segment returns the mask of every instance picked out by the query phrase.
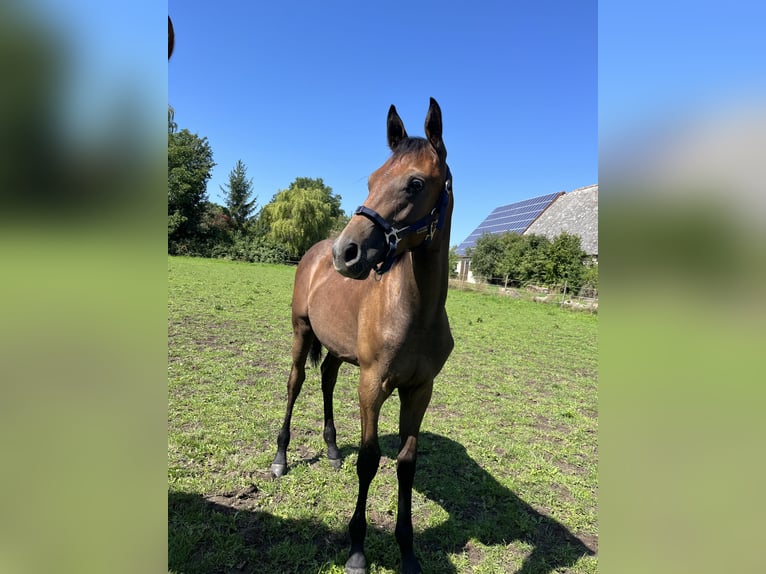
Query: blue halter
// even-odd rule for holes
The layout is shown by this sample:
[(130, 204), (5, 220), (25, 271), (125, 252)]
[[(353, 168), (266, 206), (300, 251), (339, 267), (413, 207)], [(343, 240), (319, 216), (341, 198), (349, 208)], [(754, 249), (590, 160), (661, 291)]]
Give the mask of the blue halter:
[(447, 173), (444, 186), (436, 205), (428, 215), (405, 227), (395, 228), (375, 211), (362, 205), (355, 210), (354, 215), (360, 215), (369, 219), (383, 231), (388, 247), (387, 253), (383, 260), (375, 269), (376, 276), (379, 278), (390, 269), (398, 258), (396, 254), (399, 242), (410, 235), (427, 233), (425, 239), (417, 246), (409, 249), (411, 250), (429, 245), (436, 231), (442, 229), (451, 190), (452, 176), (447, 165)]

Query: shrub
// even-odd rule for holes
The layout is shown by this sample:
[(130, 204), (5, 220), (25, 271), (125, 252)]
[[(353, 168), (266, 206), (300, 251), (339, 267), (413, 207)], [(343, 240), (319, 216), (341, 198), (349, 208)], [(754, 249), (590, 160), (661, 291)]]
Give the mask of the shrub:
[(581, 248), (581, 241), (579, 236), (563, 232), (552, 241), (541, 235), (521, 235), (509, 232), (504, 234), (486, 234), (480, 237), (470, 254), (472, 258), (471, 267), (474, 273), (489, 283), (515, 285), (540, 284), (561, 289), (566, 285), (568, 291), (576, 292), (584, 285), (586, 268), (583, 264), (585, 254)]
[(585, 255), (581, 248), (581, 240), (579, 236), (563, 232), (552, 241), (548, 250), (548, 269), (547, 284), (562, 286), (566, 284), (568, 289), (573, 292), (577, 292), (583, 284), (582, 278), (585, 269), (583, 262)]
[(583, 283), (579, 295), (585, 297), (597, 297), (598, 293), (598, 264), (596, 263), (585, 265), (583, 273)]
[(281, 244), (274, 242), (262, 237), (237, 236), (231, 245), (220, 244), (215, 247), (211, 256), (249, 262), (274, 263), (286, 263), (290, 261), (290, 257), (287, 247)]

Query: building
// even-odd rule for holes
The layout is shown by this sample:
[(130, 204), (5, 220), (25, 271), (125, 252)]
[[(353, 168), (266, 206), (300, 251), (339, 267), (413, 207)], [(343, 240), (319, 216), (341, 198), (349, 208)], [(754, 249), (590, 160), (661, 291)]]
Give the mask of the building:
[(583, 251), (597, 263), (598, 259), (598, 184), (576, 189), (568, 193), (560, 192), (540, 196), (512, 204), (501, 206), (492, 211), (488, 216), (456, 249), (460, 259), (458, 266), (458, 276), (463, 280), (473, 282), (474, 278), (470, 270), (470, 250), (484, 233), (500, 234), (508, 232), (543, 235), (551, 239), (564, 232), (580, 236)]

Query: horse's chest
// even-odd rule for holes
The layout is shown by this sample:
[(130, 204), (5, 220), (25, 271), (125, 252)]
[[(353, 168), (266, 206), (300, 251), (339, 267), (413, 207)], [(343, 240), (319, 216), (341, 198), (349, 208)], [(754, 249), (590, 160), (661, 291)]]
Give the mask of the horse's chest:
[(389, 375), (395, 386), (432, 379), (438, 374), (446, 361), (452, 349), (452, 338), (447, 325), (445, 329), (414, 330), (403, 336), (399, 333), (384, 333), (377, 349), (374, 350), (377, 359), (383, 364), (388, 366)]

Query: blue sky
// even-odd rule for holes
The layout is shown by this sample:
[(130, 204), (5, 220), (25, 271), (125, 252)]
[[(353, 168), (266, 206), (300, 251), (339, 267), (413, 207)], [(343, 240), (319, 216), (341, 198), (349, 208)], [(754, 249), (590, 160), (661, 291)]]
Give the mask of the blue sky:
[(599, 3), (598, 14), (599, 23), (598, 32), (599, 49), (598, 80), (599, 132), (601, 146), (607, 148), (615, 135), (633, 137), (647, 130), (699, 122), (743, 106), (756, 105), (762, 107), (766, 97), (766, 35), (763, 30), (766, 19), (766, 3), (751, 1), (723, 3), (708, 1), (677, 0), (672, 2), (646, 0), (640, 3), (609, 1)]
[(168, 2), (177, 34), (176, 51), (168, 66), (168, 97), (179, 125), (208, 138), (217, 164), (207, 190), (211, 200), (223, 203), (220, 189), (238, 158), (246, 164), (260, 206), (299, 176), (320, 177), (342, 197), (342, 206), (348, 214), (365, 199), (367, 176), (388, 157), (385, 128), (388, 106), (395, 104), (410, 135), (420, 135), (431, 95), (441, 104), (448, 158), (454, 177), (456, 202), (451, 243), (458, 244), (497, 206), (557, 191), (567, 191), (597, 182), (597, 13), (595, 1), (481, 2), (364, 2), (352, 1), (208, 2), (183, 0)]

